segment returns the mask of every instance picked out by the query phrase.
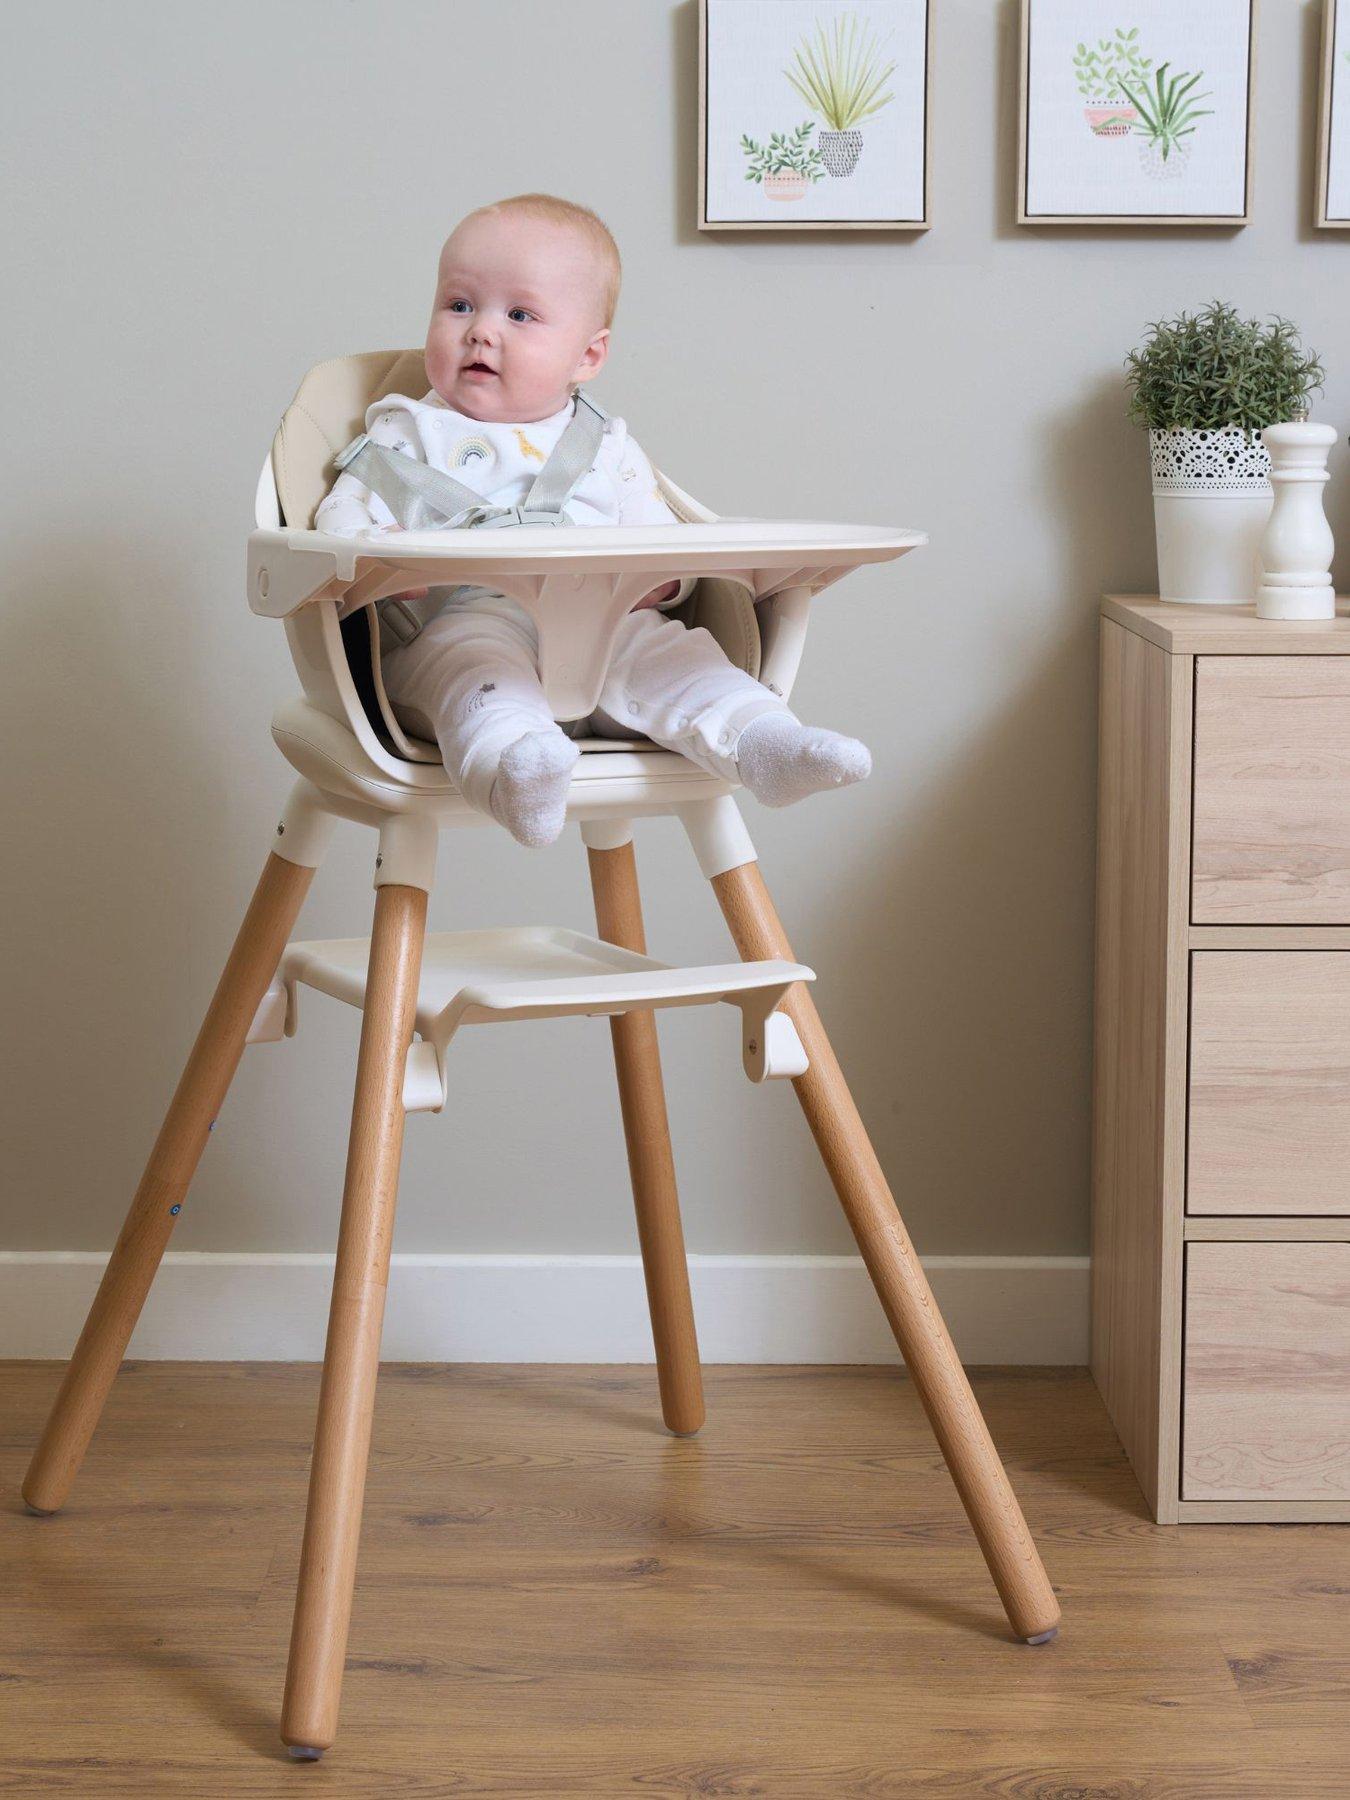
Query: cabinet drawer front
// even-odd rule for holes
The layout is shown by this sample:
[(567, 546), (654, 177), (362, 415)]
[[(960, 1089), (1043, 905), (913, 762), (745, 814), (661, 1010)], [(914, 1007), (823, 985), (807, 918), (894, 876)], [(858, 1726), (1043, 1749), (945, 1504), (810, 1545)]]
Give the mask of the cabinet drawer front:
[(1186, 1209), (1191, 1214), (1350, 1215), (1350, 951), (1198, 951), (1192, 954), (1191, 1022)]
[(1190, 1500), (1338, 1500), (1350, 1498), (1350, 1243), (1192, 1243), (1187, 1253), (1182, 1470), (1182, 1498)]
[(1350, 657), (1294, 656), (1199, 656), (1196, 661), (1192, 916), (1196, 923), (1350, 923)]

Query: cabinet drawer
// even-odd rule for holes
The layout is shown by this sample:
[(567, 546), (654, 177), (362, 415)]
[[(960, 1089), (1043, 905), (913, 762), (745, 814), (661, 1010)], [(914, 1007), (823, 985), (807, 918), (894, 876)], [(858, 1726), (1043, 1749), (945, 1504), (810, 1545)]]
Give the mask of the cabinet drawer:
[(1192, 957), (1187, 1179), (1187, 1211), (1192, 1214), (1343, 1215), (1350, 1213), (1350, 951), (1196, 951)]
[(1192, 888), (1192, 919), (1198, 923), (1350, 923), (1350, 657), (1286, 655), (1282, 656), (1198, 656), (1196, 662)]
[(1187, 1253), (1181, 1498), (1188, 1500), (1339, 1500), (1350, 1498), (1350, 1243), (1215, 1243), (1191, 1243)]

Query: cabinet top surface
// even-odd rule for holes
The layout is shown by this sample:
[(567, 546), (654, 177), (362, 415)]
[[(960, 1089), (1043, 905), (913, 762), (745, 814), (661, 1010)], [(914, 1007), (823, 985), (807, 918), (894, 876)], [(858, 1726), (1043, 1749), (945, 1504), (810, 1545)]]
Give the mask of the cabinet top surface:
[(1165, 602), (1151, 596), (1107, 595), (1102, 598), (1101, 614), (1174, 654), (1283, 654), (1350, 655), (1350, 597), (1337, 597), (1337, 617), (1333, 620), (1307, 621), (1273, 621), (1257, 618), (1254, 603), (1224, 605)]

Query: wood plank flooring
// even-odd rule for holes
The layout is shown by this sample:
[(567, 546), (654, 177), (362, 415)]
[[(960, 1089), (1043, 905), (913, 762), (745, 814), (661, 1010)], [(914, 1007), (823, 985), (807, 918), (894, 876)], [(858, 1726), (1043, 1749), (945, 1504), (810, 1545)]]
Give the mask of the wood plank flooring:
[(709, 1422), (696, 1441), (663, 1432), (651, 1367), (388, 1365), (381, 1376), (340, 1736), (321, 1764), (291, 1765), (276, 1737), (319, 1373), (313, 1365), (128, 1363), (66, 1512), (44, 1521), (23, 1512), (17, 1486), (62, 1371), (53, 1363), (0, 1363), (0, 1795), (348, 1797), (535, 1796), (1002, 1796), (1009, 1800), (1284, 1800), (1350, 1795), (1350, 1526), (1154, 1526), (1088, 1375), (1077, 1370), (977, 1370), (975, 1386), (1065, 1608), (1061, 1638), (1040, 1650), (1014, 1643), (911, 1386), (896, 1368), (718, 1367), (707, 1370)]

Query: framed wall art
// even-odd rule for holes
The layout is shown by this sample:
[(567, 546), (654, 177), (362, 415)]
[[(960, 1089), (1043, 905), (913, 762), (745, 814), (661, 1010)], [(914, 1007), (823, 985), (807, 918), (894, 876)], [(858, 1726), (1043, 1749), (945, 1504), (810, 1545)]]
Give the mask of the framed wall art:
[(700, 230), (921, 230), (928, 227), (931, 0), (700, 0), (699, 226)]
[(1255, 0), (1050, 0), (1022, 0), (1018, 189), (1019, 224), (1244, 225), (1249, 219)]
[(1322, 228), (1350, 229), (1350, 0), (1325, 0), (1319, 114), (1316, 224)]

